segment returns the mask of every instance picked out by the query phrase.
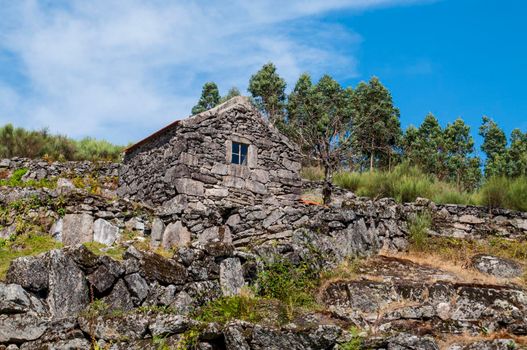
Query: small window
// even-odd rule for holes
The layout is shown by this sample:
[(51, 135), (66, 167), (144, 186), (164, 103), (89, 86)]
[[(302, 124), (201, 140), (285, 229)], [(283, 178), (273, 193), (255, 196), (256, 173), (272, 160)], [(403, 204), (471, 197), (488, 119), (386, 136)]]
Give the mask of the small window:
[(248, 145), (240, 143), (232, 142), (232, 158), (231, 163), (236, 164), (243, 165), (247, 165), (247, 163)]

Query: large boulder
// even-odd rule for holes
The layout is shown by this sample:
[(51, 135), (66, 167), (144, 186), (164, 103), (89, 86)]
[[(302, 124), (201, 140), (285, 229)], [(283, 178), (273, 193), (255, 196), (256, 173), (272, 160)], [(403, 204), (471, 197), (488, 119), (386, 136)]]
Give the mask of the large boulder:
[(94, 223), (93, 227), (94, 231), (93, 236), (93, 240), (95, 241), (109, 246), (115, 243), (119, 237), (119, 231), (120, 231), (118, 227), (103, 219), (97, 219)]
[(47, 291), (48, 287), (48, 270), (44, 259), (40, 256), (29, 256), (18, 258), (12, 261), (7, 273), (6, 280), (9, 283), (18, 284), (24, 288), (33, 292), (38, 293)]
[(33, 314), (16, 314), (14, 315), (0, 315), (0, 344), (5, 343), (20, 343), (35, 340), (42, 336), (48, 327), (48, 320), (40, 316)]
[(496, 277), (501, 278), (513, 278), (520, 277), (523, 273), (523, 269), (521, 265), (513, 260), (496, 257), (495, 256), (479, 254), (471, 258), (471, 263), (473, 267), (480, 272)]
[(72, 258), (66, 255), (60, 250), (52, 250), (45, 255), (49, 272), (49, 290), (47, 298), (47, 303), (51, 313), (55, 318), (59, 318), (73, 315), (79, 312), (85, 308), (89, 302), (89, 290), (87, 281), (81, 269), (77, 266)]
[(31, 312), (39, 314), (42, 314), (46, 311), (41, 301), (24, 290), (20, 285), (14, 284), (8, 284), (0, 283), (0, 314), (15, 314)]
[(166, 249), (174, 248), (172, 247), (176, 246), (182, 246), (190, 243), (191, 238), (190, 231), (183, 225), (181, 221), (177, 221), (177, 222), (169, 224), (164, 231), (162, 239), (162, 247)]
[(66, 214), (63, 219), (62, 236), (62, 241), (64, 245), (69, 246), (92, 241), (93, 237), (94, 222), (92, 216), (88, 214)]

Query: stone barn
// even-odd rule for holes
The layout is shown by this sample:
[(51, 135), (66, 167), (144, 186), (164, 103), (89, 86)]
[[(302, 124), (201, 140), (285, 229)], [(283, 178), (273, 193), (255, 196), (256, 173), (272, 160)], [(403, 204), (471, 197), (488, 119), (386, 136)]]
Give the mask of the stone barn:
[(161, 206), (173, 214), (184, 209), (201, 209), (209, 206), (220, 205), (229, 207), (258, 205), (259, 204), (296, 201), (300, 195), (301, 183), (299, 174), (301, 156), (297, 147), (275, 128), (268, 123), (246, 98), (238, 96), (212, 109), (185, 119), (176, 121), (125, 150), (124, 162), (120, 172), (119, 194), (152, 205)]

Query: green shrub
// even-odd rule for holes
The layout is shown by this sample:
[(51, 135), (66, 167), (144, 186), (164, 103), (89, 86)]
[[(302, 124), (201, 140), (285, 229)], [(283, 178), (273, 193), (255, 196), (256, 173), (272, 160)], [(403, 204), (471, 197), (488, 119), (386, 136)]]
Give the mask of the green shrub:
[(103, 160), (118, 161), (124, 147), (120, 146), (114, 145), (106, 141), (88, 138), (78, 141), (73, 140), (63, 135), (52, 135), (45, 129), (36, 131), (28, 130), (21, 128), (16, 128), (10, 124), (0, 127), (0, 158), (24, 157), (31, 158), (42, 158), (49, 161), (56, 160), (62, 161), (69, 160)]
[(370, 173), (363, 173), (362, 176), (361, 186), (357, 192), (358, 195), (373, 198), (394, 197), (393, 185), (391, 181), (392, 180), (388, 173), (380, 172), (372, 172)]
[(352, 339), (344, 343), (339, 344), (338, 348), (344, 350), (358, 350), (362, 349), (363, 343), (363, 339), (360, 335), (360, 331), (359, 329), (355, 327), (351, 327), (349, 331), (351, 338)]
[(493, 208), (503, 208), (507, 207), (507, 195), (510, 186), (510, 182), (507, 178), (503, 177), (494, 177), (487, 180), (479, 192), (481, 204), (488, 207)]
[(259, 303), (258, 299), (248, 295), (237, 295), (235, 296), (225, 297), (219, 298), (207, 304), (199, 310), (195, 316), (199, 320), (205, 322), (215, 322), (223, 324), (234, 319), (242, 320), (252, 322), (259, 322), (264, 317), (257, 311), (259, 310), (258, 303)]
[(421, 249), (426, 246), (428, 239), (428, 230), (431, 226), (432, 222), (432, 218), (429, 212), (423, 212), (418, 214), (414, 215), (408, 223), (409, 238), (412, 245), (417, 249)]
[(510, 184), (508, 190), (508, 200), (507, 200), (509, 208), (521, 211), (527, 211), (527, 177), (523, 176), (513, 180)]
[(361, 183), (361, 178), (362, 178), (361, 174), (354, 172), (344, 172), (342, 171), (337, 173), (333, 177), (333, 182), (336, 186), (356, 192), (359, 187), (360, 187)]
[(267, 298), (276, 299), (291, 306), (308, 306), (314, 303), (313, 293), (316, 288), (318, 280), (318, 274), (305, 263), (299, 265), (295, 265), (288, 260), (284, 259), (276, 259), (276, 261), (266, 263), (264, 269), (258, 273), (256, 285), (258, 295)]
[(415, 201), (419, 197), (424, 197), (428, 198), (430, 197), (433, 184), (427, 177), (420, 178), (404, 176), (398, 180), (394, 179), (392, 181), (394, 184), (394, 190), (395, 192), (393, 197), (400, 203), (411, 202)]

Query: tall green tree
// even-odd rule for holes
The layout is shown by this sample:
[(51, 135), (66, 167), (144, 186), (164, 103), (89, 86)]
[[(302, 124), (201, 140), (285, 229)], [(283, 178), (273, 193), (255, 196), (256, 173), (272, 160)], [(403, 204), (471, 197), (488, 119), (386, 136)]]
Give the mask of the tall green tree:
[(319, 161), (324, 168), (325, 179), (323, 192), (324, 202), (329, 204), (331, 197), (332, 175), (347, 153), (351, 144), (351, 134), (349, 130), (352, 114), (351, 102), (352, 90), (342, 88), (339, 83), (327, 75), (323, 76), (316, 85), (312, 85), (308, 75), (303, 75), (292, 94), (292, 104), (288, 106), (290, 115), (289, 126), (296, 131), (292, 134), (294, 139)]
[(298, 144), (306, 155), (310, 158), (315, 158), (314, 150), (315, 151), (311, 142), (307, 142), (297, 135), (300, 130), (298, 129), (298, 125), (306, 120), (305, 116), (309, 111), (310, 101), (312, 93), (313, 85), (310, 75), (307, 73), (303, 73), (299, 78), (287, 99), (287, 103), (286, 107), (287, 113), (287, 119), (281, 129), (285, 134), (296, 140)]
[(271, 124), (276, 125), (283, 122), (286, 97), (285, 91), (286, 83), (284, 79), (279, 76), (273, 63), (269, 62), (262, 67), (256, 74), (252, 75), (249, 81), (248, 91), (250, 92), (259, 110), (267, 117)]
[(445, 163), (444, 142), (444, 136), (443, 131), (436, 117), (430, 112), (425, 118), (423, 122), (418, 128), (410, 127), (406, 130), (405, 134), (402, 140), (402, 144), (404, 159), (409, 161), (427, 172), (435, 175), (440, 178), (444, 177), (446, 169)]
[(370, 172), (376, 167), (388, 167), (389, 169), (394, 150), (400, 140), (401, 134), (399, 115), (399, 110), (394, 106), (391, 94), (386, 87), (384, 87), (377, 77), (373, 77), (368, 83), (362, 82), (358, 85), (353, 95), (353, 109), (354, 119), (352, 125), (352, 131), (355, 148), (361, 158), (368, 160)]
[(485, 169), (484, 171), (487, 178), (494, 176), (504, 176), (507, 172), (507, 139), (504, 132), (493, 120), (486, 116), (483, 116), (482, 120), (482, 124), (479, 129), (479, 135), (483, 137), (483, 143), (480, 149), (486, 154)]
[(514, 177), (522, 176), (527, 176), (527, 132), (523, 133), (518, 129), (514, 129), (511, 134), (510, 141), (510, 146), (508, 151), (507, 168), (507, 172), (509, 176)]
[(480, 159), (473, 156), (474, 150), (474, 141), (470, 133), (470, 127), (464, 123), (463, 119), (459, 118), (453, 123), (449, 123), (445, 129), (444, 134), (446, 157), (446, 163), (449, 174), (449, 180), (454, 181), (459, 189), (472, 189), (478, 185), (481, 177), (480, 164)]
[(208, 82), (203, 85), (202, 92), (201, 96), (198, 102), (192, 109), (192, 115), (197, 114), (203, 112), (212, 108), (216, 106), (220, 103), (220, 96), (219, 91), (217, 85), (213, 82)]

